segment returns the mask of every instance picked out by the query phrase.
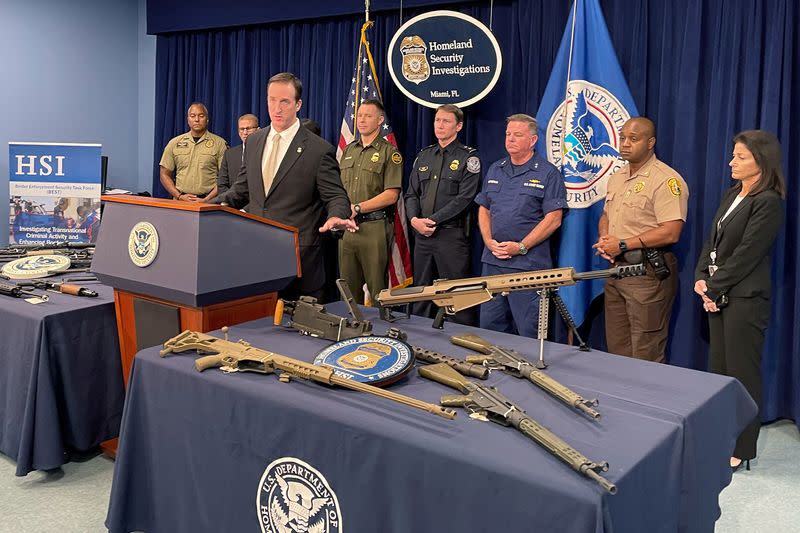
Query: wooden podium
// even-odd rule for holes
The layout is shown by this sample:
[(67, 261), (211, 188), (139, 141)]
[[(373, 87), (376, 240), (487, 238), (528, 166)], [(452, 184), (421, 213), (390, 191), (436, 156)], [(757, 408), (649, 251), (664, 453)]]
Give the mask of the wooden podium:
[[(300, 275), (299, 242), (297, 229), (224, 206), (131, 196), (103, 196), (104, 206), (102, 228), (97, 241), (92, 270), (104, 284), (114, 287), (116, 315), (124, 381), (127, 386), (135, 354), (140, 350), (158, 344), (186, 329), (205, 332), (271, 315), (274, 311), (278, 291)], [(115, 439), (102, 445), (105, 452), (113, 455), (117, 447)]]

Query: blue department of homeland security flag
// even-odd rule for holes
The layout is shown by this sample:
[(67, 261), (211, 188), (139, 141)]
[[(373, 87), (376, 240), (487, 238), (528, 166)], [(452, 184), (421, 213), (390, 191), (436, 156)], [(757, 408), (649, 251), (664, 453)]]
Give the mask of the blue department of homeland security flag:
[[(537, 116), (540, 131), (536, 149), (561, 170), (565, 181), (569, 206), (562, 223), (558, 266), (572, 266), (579, 272), (610, 267), (608, 262), (596, 255), (591, 247), (598, 238), (598, 221), (602, 213), (608, 178), (625, 163), (619, 157), (619, 131), (626, 120), (638, 114), (615, 54), (598, 0), (575, 0)], [(603, 291), (604, 280), (582, 282), (560, 290), (561, 295), (577, 324), (583, 323), (590, 302)]]

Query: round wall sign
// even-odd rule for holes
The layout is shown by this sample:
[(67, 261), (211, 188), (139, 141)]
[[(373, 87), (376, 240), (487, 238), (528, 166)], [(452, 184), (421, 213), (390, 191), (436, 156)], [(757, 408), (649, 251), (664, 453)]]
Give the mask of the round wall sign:
[(391, 77), (400, 90), (415, 102), (434, 108), (444, 104), (453, 104), (463, 108), (478, 101), (491, 91), (498, 79), (502, 68), (502, 56), (498, 43), (489, 29), (477, 19), (459, 12), (440, 10), (420, 15), (403, 24), (393, 37), (389, 46), (388, 61)]

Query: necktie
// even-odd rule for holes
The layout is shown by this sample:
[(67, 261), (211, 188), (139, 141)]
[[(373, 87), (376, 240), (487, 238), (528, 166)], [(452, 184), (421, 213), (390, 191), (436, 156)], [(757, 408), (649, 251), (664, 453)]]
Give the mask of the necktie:
[(278, 155), (281, 137), (277, 132), (273, 138), (273, 140), (269, 155), (265, 164), (262, 170), (262, 176), (264, 184), (265, 197), (268, 195), (277, 171), (277, 165)]
[(439, 184), (441, 180), (441, 176), (446, 155), (444, 151), (439, 151), (437, 159), (432, 166), (431, 171), (432, 175), (426, 191), (423, 198), (421, 208), (421, 213), (423, 218), (428, 218), (434, 211)]

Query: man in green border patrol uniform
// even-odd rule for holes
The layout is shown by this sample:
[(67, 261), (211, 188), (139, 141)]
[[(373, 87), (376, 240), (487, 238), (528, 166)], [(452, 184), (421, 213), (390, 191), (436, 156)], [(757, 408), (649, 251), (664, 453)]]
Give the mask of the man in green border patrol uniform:
[(366, 284), (372, 298), (387, 287), (387, 270), (389, 250), (393, 235), (394, 206), (399, 196), (402, 184), (402, 157), (399, 151), (380, 134), (384, 118), (384, 109), (379, 100), (367, 99), (359, 104), (356, 114), (356, 124), (360, 137), (345, 148), (340, 163), (342, 182), (351, 201), (351, 217), (359, 227), (358, 233), (345, 232), (339, 244), (339, 264), (341, 277), (346, 279), (356, 301), (360, 303), (364, 301), (363, 285)]
[[(458, 279), (470, 276), (470, 247), (468, 233), (473, 202), (480, 184), (481, 163), (476, 149), (461, 144), (457, 139), (458, 132), (463, 128), (464, 112), (455, 105), (445, 104), (437, 108), (434, 123), (434, 130), (438, 143), (425, 148), (418, 155), (414, 163), (405, 197), (406, 214), (415, 231), (414, 264), (415, 285), (429, 285), (436, 279)], [(454, 321), (471, 325), (476, 323), (476, 309), (469, 309), (454, 315)], [(415, 314), (433, 317), (436, 311), (429, 301), (413, 305)]]
[(165, 148), (160, 163), (160, 180), (162, 185), (175, 200), (198, 202), (205, 202), (217, 196), (217, 178), (227, 146), (224, 139), (208, 131), (208, 112), (206, 106), (199, 102), (194, 102), (188, 107), (187, 116), (189, 132), (172, 138)]

